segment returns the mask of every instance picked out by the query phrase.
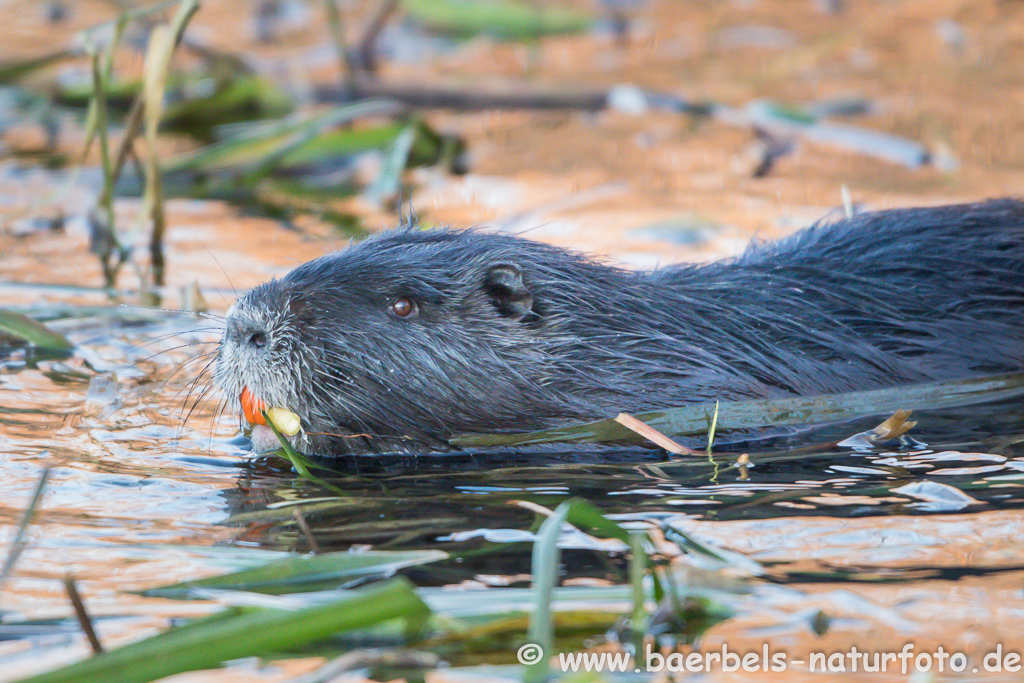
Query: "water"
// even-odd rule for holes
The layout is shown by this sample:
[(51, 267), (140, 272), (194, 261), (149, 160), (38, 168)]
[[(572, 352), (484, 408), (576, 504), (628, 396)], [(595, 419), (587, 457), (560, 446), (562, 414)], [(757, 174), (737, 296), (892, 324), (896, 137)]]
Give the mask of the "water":
[[(315, 529), (323, 529), (329, 545), (386, 544), (390, 547), (417, 548), (445, 537), (442, 548), (456, 552), (510, 530), (528, 527), (532, 514), (512, 512), (511, 502), (525, 499), (551, 508), (567, 498), (581, 497), (619, 519), (656, 520), (682, 515), (692, 519), (719, 521), (823, 516), (841, 518), (1019, 509), (1024, 503), (1024, 450), (1019, 413), (1014, 420), (1013, 403), (972, 408), (972, 412), (921, 412), (914, 432), (919, 442), (865, 451), (826, 445), (835, 434), (851, 434), (876, 423), (877, 419), (808, 432), (786, 440), (786, 449), (752, 454), (746, 471), (736, 465), (737, 454), (717, 455), (713, 458), (679, 457), (671, 461), (652, 451), (596, 453), (481, 453), (411, 458), (402, 456), (343, 458), (333, 462), (338, 474), (320, 476), (342, 491), (338, 509), (320, 508), (310, 515)], [(315, 487), (275, 496), (293, 480), (277, 459), (260, 458), (247, 464), (249, 491), (268, 501), (281, 502), (326, 495)], [(304, 547), (290, 519), (284, 527), (265, 529), (265, 541), (281, 548)], [(991, 432), (995, 429), (1016, 430), (1017, 435)], [(954, 434), (952, 425), (973, 424)]]
[[(300, 478), (279, 457), (251, 457), (233, 416), (218, 416), (219, 396), (203, 393), (202, 354), (214, 349), (209, 322), (181, 316), (133, 317), (127, 309), (110, 309), (105, 317), (83, 308), (83, 315), (56, 321), (80, 348), (72, 357), (49, 358), (14, 349), (0, 359), (0, 490), (3, 545), (8, 546), (42, 468), (52, 467), (46, 494), (29, 531), (30, 544), (5, 587), (0, 606), (7, 620), (64, 617), (69, 611), (60, 580), (74, 575), (109, 645), (163, 628), (167, 616), (190, 616), (210, 609), (201, 604), (153, 601), (124, 592), (227, 571), (251, 561), (253, 552), (310, 550), (292, 512), (300, 508), (321, 551), (367, 547), (393, 550), (439, 548), (452, 554), (448, 560), (405, 571), (420, 586), (475, 588), (530, 586), (530, 555), (537, 517), (521, 500), (551, 508), (570, 498), (583, 498), (619, 522), (678, 529), (720, 547), (732, 549), (761, 564), (784, 607), (762, 605), (722, 626), (730, 644), (764, 640), (763, 628), (786, 631), (791, 649), (819, 647), (822, 641), (790, 621), (813, 605), (834, 617), (833, 634), (889, 633), (925, 642), (933, 638), (1014, 644), (1024, 607), (1019, 584), (1024, 562), (1018, 541), (1024, 518), (1024, 416), (1017, 402), (916, 414), (912, 442), (862, 450), (829, 444), (876, 425), (877, 417), (750, 445), (749, 466), (737, 467), (738, 445), (713, 456), (667, 459), (655, 451), (510, 453), (340, 458), (318, 474), (332, 489)], [(627, 561), (622, 545), (576, 532), (563, 536), (564, 584), (603, 585), (627, 582)], [(24, 673), (40, 666), (29, 653), (42, 646), (58, 653), (46, 665), (84, 654), (71, 621), (47, 622), (42, 635), (23, 638), (25, 627), (8, 627), (0, 652), (12, 672)], [(952, 627), (972, 614), (981, 633)], [(966, 601), (949, 588), (954, 584), (973, 595)], [(908, 591), (916, 597), (893, 606)]]

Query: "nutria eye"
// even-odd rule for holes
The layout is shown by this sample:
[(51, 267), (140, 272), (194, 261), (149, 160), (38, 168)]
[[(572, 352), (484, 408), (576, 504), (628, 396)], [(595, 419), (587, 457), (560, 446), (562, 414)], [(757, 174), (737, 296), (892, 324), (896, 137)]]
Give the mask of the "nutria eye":
[(390, 304), (389, 309), (395, 316), (402, 318), (409, 318), (415, 316), (418, 311), (418, 307), (414, 301), (408, 298), (403, 297), (394, 301)]

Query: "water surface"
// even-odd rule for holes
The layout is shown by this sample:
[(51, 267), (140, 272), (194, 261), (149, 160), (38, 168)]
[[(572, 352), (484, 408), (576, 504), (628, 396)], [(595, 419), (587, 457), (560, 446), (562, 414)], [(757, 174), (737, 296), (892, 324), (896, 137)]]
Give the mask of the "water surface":
[[(712, 629), (706, 642), (756, 645), (767, 640), (794, 653), (854, 642), (885, 645), (894, 639), (980, 652), (993, 643), (1019, 648), (1024, 555), (1019, 546), (1024, 515), (1024, 417), (1017, 402), (915, 414), (914, 442), (864, 449), (828, 445), (877, 424), (877, 417), (749, 445), (750, 466), (736, 466), (740, 445), (729, 445), (712, 457), (667, 457), (656, 451), (473, 452), (464, 454), (343, 458), (319, 474), (331, 489), (298, 477), (287, 462), (273, 456), (251, 457), (234, 416), (219, 415), (219, 395), (205, 394), (204, 353), (213, 350), (216, 322), (171, 314), (134, 318), (130, 309), (110, 308), (105, 315), (68, 316), (52, 321), (80, 346), (72, 357), (46, 358), (25, 350), (8, 350), (0, 361), (0, 435), (5, 457), (0, 459), (1, 541), (8, 544), (42, 468), (52, 467), (46, 493), (30, 531), (31, 543), (1, 595), (6, 622), (68, 616), (61, 579), (74, 574), (108, 644), (166, 626), (166, 617), (203, 613), (209, 606), (139, 598), (125, 592), (227, 571), (252, 561), (250, 554), (311, 550), (292, 513), (300, 508), (321, 550), (439, 548), (452, 554), (449, 560), (405, 571), (419, 585), (471, 590), (528, 587), (535, 514), (517, 503), (522, 500), (552, 508), (568, 498), (583, 498), (622, 523), (681, 530), (706, 542), (745, 554), (765, 569), (761, 601), (739, 617)], [(617, 585), (628, 580), (622, 545), (567, 530), (562, 538), (565, 585)], [(40, 646), (54, 652), (47, 664), (84, 653), (73, 623), (66, 620), (31, 639), (12, 634), (0, 647), (12, 673), (34, 670)], [(814, 636), (799, 615), (820, 609), (834, 620), (825, 637)], [(284, 670), (271, 667), (257, 674), (276, 681)]]

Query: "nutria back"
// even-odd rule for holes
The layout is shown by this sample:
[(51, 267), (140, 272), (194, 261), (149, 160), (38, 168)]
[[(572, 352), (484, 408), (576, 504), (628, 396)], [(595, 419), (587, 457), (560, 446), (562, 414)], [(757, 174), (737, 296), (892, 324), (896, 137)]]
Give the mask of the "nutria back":
[(395, 229), (308, 263), (243, 295), (229, 313), (217, 363), (217, 382), (230, 398), (245, 389), (268, 406), (287, 407), (303, 418), (299, 446), (318, 454), (439, 450), (456, 434), (524, 431), (693, 402), (830, 393), (1024, 369), (1024, 202), (1003, 200), (977, 204), (868, 213), (830, 225), (820, 224), (775, 243), (755, 244), (739, 257), (705, 265), (674, 266), (648, 273), (608, 266), (584, 255), (516, 237), (479, 231)]

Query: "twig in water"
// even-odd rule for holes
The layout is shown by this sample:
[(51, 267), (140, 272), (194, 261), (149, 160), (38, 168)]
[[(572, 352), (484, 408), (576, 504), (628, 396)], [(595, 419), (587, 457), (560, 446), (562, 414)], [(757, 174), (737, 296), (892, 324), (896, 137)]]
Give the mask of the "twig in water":
[(398, 5), (398, 0), (379, 0), (371, 19), (366, 26), (357, 46), (358, 57), (356, 61), (360, 70), (372, 74), (376, 72), (376, 42), (387, 21)]
[(625, 413), (619, 413), (614, 420), (618, 423), (642, 436), (658, 446), (673, 454), (682, 455), (702, 455), (697, 451), (684, 447), (652, 427), (641, 421), (632, 415)]
[(296, 507), (293, 511), (293, 515), (309, 546), (311, 551), (315, 554), (319, 554), (320, 550), (319, 546), (313, 535), (309, 526), (301, 510)]
[(80, 625), (89, 642), (94, 654), (101, 654), (104, 650), (94, 630), (91, 619), (86, 610), (83, 602), (75, 584), (74, 577), (69, 574), (65, 576), (64, 581), (65, 590), (71, 602)]
[(870, 431), (875, 442), (883, 442), (901, 437), (911, 430), (918, 423), (909, 419), (913, 411), (905, 410), (898, 410), (887, 419)]

